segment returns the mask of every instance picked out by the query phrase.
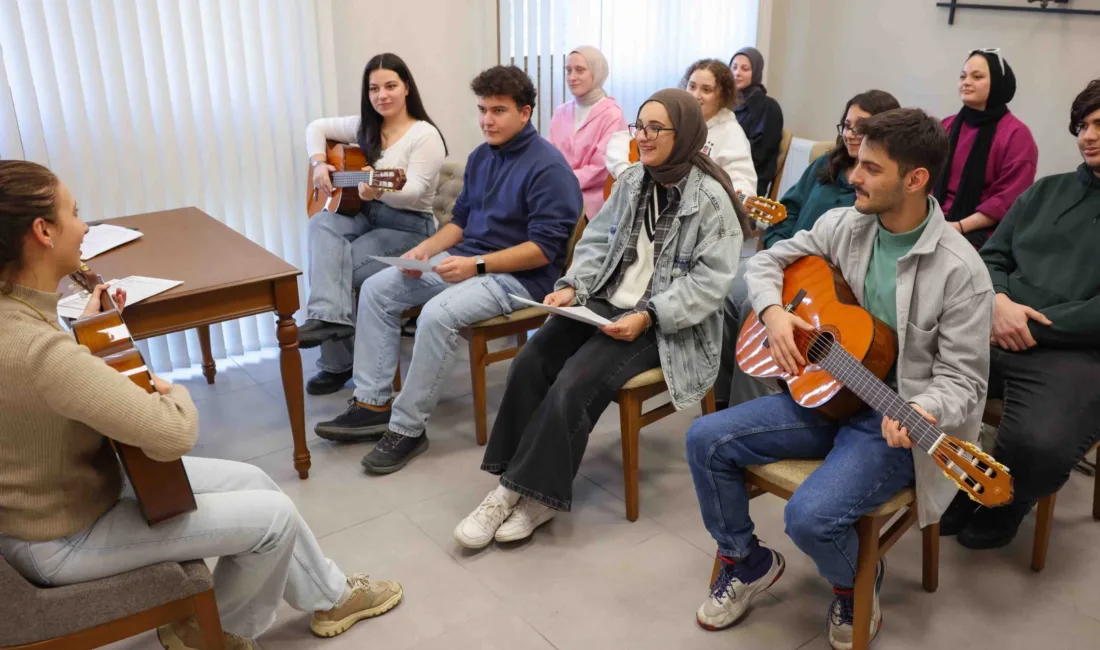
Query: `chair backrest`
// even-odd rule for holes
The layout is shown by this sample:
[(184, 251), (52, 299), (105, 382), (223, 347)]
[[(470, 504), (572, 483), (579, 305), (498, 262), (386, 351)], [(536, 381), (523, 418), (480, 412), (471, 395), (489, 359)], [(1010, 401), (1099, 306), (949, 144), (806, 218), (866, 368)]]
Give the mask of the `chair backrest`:
[(446, 161), (441, 168), (437, 185), (437, 191), (432, 204), (433, 212), (441, 227), (450, 221), (453, 215), (453, 206), (462, 189), (465, 165), (465, 160), (460, 161)]
[(588, 219), (583, 209), (568, 243), (567, 248), (567, 256), (562, 271), (562, 276), (567, 272), (572, 262), (574, 250), (577, 243), (580, 239), (588, 223)]
[[(632, 163), (636, 162), (641, 158), (636, 139), (630, 138), (628, 160)], [(616, 179), (609, 174), (605, 182), (604, 192), (603, 194), (605, 201), (609, 198), (613, 184), (615, 183)]]
[(810, 150), (809, 159), (811, 163), (832, 149), (836, 145), (836, 141), (816, 141)]
[(784, 168), (793, 137), (792, 132), (787, 129), (783, 129), (782, 131), (777, 160), (777, 171), (776, 175), (773, 179), (769, 190), (768, 199), (777, 200), (778, 189), (782, 178)]

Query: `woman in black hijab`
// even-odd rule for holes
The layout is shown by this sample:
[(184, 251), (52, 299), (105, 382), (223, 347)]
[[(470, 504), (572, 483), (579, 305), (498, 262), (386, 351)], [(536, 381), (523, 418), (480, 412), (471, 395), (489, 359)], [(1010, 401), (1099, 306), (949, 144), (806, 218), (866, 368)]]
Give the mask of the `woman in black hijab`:
[(1038, 151), (1030, 130), (1007, 109), (1016, 91), (1016, 77), (998, 48), (971, 51), (960, 74), (960, 97), (964, 105), (960, 112), (943, 120), (950, 139), (948, 162), (932, 193), (940, 203), (948, 222), (978, 249), (983, 245), (1019, 195), (1034, 183), (1037, 165)]
[(766, 88), (762, 85), (764, 62), (762, 54), (754, 47), (744, 47), (731, 58), (729, 66), (734, 75), (740, 102), (735, 108), (735, 115), (751, 144), (752, 156), (758, 179), (757, 195), (765, 196), (778, 171), (777, 164), (784, 122), (782, 111), (777, 101), (767, 95)]
[(556, 307), (582, 306), (611, 323), (600, 326), (553, 315), (523, 347), (512, 363), (502, 402), (481, 468), (500, 477), (500, 485), (454, 529), (454, 538), (468, 549), (523, 539), (558, 513), (571, 509), (572, 485), (593, 427), (620, 388), (635, 375), (661, 368), (675, 408), (684, 409), (705, 397), (715, 378), (722, 335), (719, 308), (734, 279), (747, 219), (726, 173), (702, 149), (708, 130), (698, 101), (684, 90), (670, 89), (657, 92), (640, 107), (637, 122), (629, 126), (639, 146), (641, 162), (622, 171), (605, 206), (587, 227), (576, 246), (570, 268), (544, 303)]

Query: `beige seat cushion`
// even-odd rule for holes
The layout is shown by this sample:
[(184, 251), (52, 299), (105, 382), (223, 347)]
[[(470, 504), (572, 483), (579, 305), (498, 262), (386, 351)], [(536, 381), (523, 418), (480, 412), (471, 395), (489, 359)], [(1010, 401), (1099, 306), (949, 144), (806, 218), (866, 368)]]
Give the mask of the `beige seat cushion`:
[(465, 160), (446, 160), (440, 171), (436, 195), (433, 200), (433, 211), (439, 222), (440, 227), (450, 222), (453, 212), (453, 206), (462, 189), (464, 176)]
[(622, 390), (635, 389), (659, 383), (664, 382), (664, 377), (662, 369), (658, 367), (644, 372), (634, 376), (623, 385)]
[(499, 325), (526, 319), (532, 319), (538, 317), (544, 316), (548, 313), (541, 309), (534, 307), (529, 307), (517, 310), (508, 315), (504, 315), (485, 320), (471, 326), (477, 328)]
[[(819, 460), (801, 460), (789, 459), (766, 465), (752, 466), (747, 468), (748, 472), (793, 493), (823, 461)], [(880, 516), (894, 513), (913, 502), (916, 497), (913, 488), (906, 488), (897, 494), (870, 514), (874, 516)]]

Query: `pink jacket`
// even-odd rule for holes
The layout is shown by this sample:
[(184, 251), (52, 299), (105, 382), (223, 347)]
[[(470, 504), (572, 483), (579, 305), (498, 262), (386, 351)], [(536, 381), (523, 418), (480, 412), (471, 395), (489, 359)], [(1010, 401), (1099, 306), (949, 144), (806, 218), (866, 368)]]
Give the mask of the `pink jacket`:
[[(1015, 200), (1035, 182), (1038, 158), (1037, 146), (1028, 127), (1009, 111), (998, 123), (987, 163), (985, 182), (980, 202), (976, 210), (1000, 222)], [(961, 128), (953, 159), (950, 163), (947, 191), (941, 207), (945, 214), (949, 212), (961, 179), (966, 160), (977, 138), (977, 128), (964, 123)], [(949, 132), (957, 114), (943, 119), (943, 126)]]
[(605, 164), (607, 143), (612, 133), (627, 129), (622, 110), (612, 98), (607, 98), (595, 104), (580, 128), (574, 131), (574, 115), (575, 101), (570, 101), (556, 108), (551, 121), (549, 141), (563, 154), (577, 177), (582, 191), (587, 219), (592, 220), (604, 204), (603, 190), (608, 173)]

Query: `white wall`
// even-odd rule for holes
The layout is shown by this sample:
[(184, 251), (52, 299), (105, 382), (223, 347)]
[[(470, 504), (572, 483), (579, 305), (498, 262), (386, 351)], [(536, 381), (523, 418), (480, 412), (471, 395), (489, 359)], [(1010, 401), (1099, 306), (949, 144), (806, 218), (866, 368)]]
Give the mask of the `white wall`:
[[(1015, 72), (1019, 89), (1009, 108), (1029, 126), (1040, 148), (1039, 176), (1068, 171), (1082, 162), (1072, 136), (1067, 132), (1070, 103), (1090, 80), (1100, 76), (1100, 16), (1046, 16), (1024, 13), (958, 9), (955, 25), (947, 26), (948, 9), (937, 8), (932, 0), (773, 0), (767, 71), (769, 93), (781, 103), (787, 127), (798, 136), (814, 139), (831, 139), (845, 102), (853, 95), (872, 87), (892, 92), (904, 106), (918, 106), (941, 118), (958, 111), (957, 77), (969, 49), (1000, 46)], [(1074, 0), (1072, 8), (1100, 10), (1100, 0)], [(997, 0), (1001, 3), (1024, 4), (1022, 0)]]
[(374, 0), (332, 0), (332, 12), (337, 94), (337, 112), (341, 115), (359, 114), (362, 72), (367, 61), (376, 54), (390, 52), (397, 54), (408, 64), (420, 90), (426, 109), (443, 134), (453, 159), (464, 159), (483, 139), (478, 128), (475, 98), (469, 90), (469, 83), (480, 71), (497, 63), (496, 1), (490, 0), (403, 0), (397, 3)]

